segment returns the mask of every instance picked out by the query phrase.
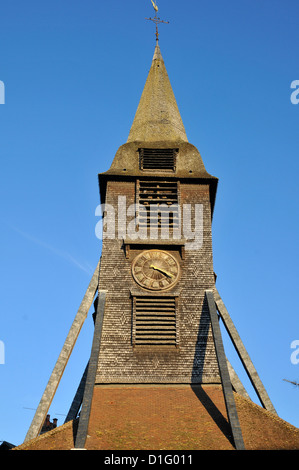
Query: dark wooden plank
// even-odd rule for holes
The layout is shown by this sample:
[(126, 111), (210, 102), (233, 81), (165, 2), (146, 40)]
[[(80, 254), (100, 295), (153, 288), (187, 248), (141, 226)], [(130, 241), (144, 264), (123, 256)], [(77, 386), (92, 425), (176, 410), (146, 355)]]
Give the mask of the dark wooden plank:
[(215, 347), (216, 353), (222, 385), (228, 418), (232, 431), (235, 446), (237, 450), (245, 450), (245, 447), (234, 398), (233, 391), (229, 374), (221, 333), (216, 306), (213, 293), (212, 291), (206, 290), (206, 296), (210, 315)]
[(93, 392), (94, 389), (101, 341), (102, 328), (103, 324), (106, 295), (106, 291), (99, 290), (98, 293), (98, 298), (96, 315), (94, 333), (93, 341), (87, 374), (86, 382), (83, 399), (75, 442), (75, 449), (83, 449), (86, 441), (89, 422)]

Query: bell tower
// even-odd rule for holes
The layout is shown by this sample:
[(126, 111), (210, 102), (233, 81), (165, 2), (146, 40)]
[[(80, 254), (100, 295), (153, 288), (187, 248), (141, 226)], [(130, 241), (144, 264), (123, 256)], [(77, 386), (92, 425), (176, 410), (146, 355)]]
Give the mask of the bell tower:
[(210, 327), (209, 316), (204, 298), (205, 290), (213, 288), (214, 284), (211, 231), (211, 223), (217, 180), (206, 172), (200, 154), (193, 145), (189, 144), (160, 50), (157, 44), (150, 70), (127, 142), (119, 149), (109, 170), (99, 176), (100, 193), (104, 211), (104, 230), (99, 287), (107, 292), (96, 383), (198, 383), (219, 382), (219, 374)]
[[(215, 420), (199, 439), (184, 444), (185, 448), (229, 448), (244, 449), (243, 429), (249, 437), (252, 433), (240, 425), (235, 397), (242, 397), (251, 403), (247, 393), (225, 355), (219, 324), (222, 321), (233, 343), (264, 410), (272, 417), (276, 412), (217, 290), (213, 264), (212, 239), (212, 222), (218, 179), (207, 172), (201, 156), (196, 147), (189, 143), (160, 49), (156, 30), (157, 40), (150, 69), (127, 140), (117, 151), (109, 170), (98, 175), (102, 214), (103, 220), (97, 234), (102, 238), (102, 254), (41, 400), (25, 440), (25, 444), (39, 435), (58, 385), (84, 321), (90, 308), (94, 302), (94, 334), (89, 361), (64, 424), (73, 423), (68, 448), (83, 449), (117, 449), (120, 444), (115, 442), (119, 428), (126, 435), (125, 448), (153, 448), (149, 438), (166, 434), (161, 448), (174, 448), (179, 435), (179, 444), (198, 427), (199, 417), (215, 416)], [(228, 429), (218, 420), (221, 399), (225, 406)], [(57, 437), (56, 448), (64, 448)], [(181, 429), (185, 429), (185, 435), (177, 434)], [(155, 16), (156, 26), (161, 21)]]
[[(76, 448), (84, 448), (90, 419), (94, 414), (97, 398), (109, 386), (116, 386), (125, 392), (139, 386), (150, 392), (152, 387), (163, 386), (192, 387), (215, 384), (222, 388), (235, 447), (243, 450), (244, 444), (234, 400), (232, 380), (233, 370), (229, 371), (223, 348), (215, 299), (216, 295), (212, 248), (212, 219), (218, 180), (207, 172), (199, 151), (189, 142), (169, 79), (159, 45), (157, 41), (151, 66), (127, 142), (119, 148), (109, 170), (99, 175), (99, 184), (103, 215), (103, 240), (99, 282), (99, 296), (94, 341), (89, 372), (84, 395), (76, 441)], [(274, 410), (266, 394), (265, 404)]]

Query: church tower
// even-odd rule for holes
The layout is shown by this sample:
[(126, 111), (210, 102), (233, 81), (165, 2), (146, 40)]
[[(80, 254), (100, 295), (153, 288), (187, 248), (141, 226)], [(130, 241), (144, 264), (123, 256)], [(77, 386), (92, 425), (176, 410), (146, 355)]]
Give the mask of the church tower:
[(189, 144), (160, 50), (157, 44), (150, 70), (127, 142), (119, 149), (109, 170), (99, 176), (100, 191), (105, 217), (99, 289), (107, 291), (96, 383), (214, 383), (220, 380), (205, 298), (205, 290), (214, 288), (214, 278), (212, 252), (211, 223), (217, 183), (217, 179), (208, 174), (197, 149)]
[[(222, 386), (234, 447), (244, 450), (244, 443), (234, 400), (232, 384), (223, 348), (216, 309), (211, 227), (218, 180), (207, 172), (199, 152), (188, 140), (159, 46), (157, 41), (151, 66), (135, 117), (126, 143), (119, 148), (109, 170), (98, 176), (103, 214), (103, 242), (100, 268), (94, 343), (76, 439), (76, 448), (84, 448), (88, 433), (89, 420), (95, 417), (98, 399), (109, 385), (130, 394), (132, 388), (152, 393), (159, 386), (172, 386), (171, 390), (207, 385)], [(274, 409), (266, 394), (266, 402), (275, 414)]]
[[(212, 239), (212, 222), (218, 179), (207, 172), (199, 151), (188, 140), (159, 46), (157, 41), (148, 77), (126, 142), (119, 148), (109, 169), (98, 175), (103, 222), (99, 231), (102, 238), (102, 255), (54, 369), (25, 440), (23, 448), (88, 449), (230, 449), (260, 448), (261, 442), (268, 448), (282, 448), (275, 435), (290, 441), (291, 448), (299, 448), (299, 432), (279, 419), (217, 290), (213, 264)], [(64, 425), (38, 437), (53, 397), (82, 325), (93, 302), (95, 307), (94, 320), (94, 335), (89, 362), (71, 406)], [(261, 407), (252, 403), (225, 355), (218, 320), (223, 321), (261, 403)], [(256, 423), (253, 431), (249, 425)]]

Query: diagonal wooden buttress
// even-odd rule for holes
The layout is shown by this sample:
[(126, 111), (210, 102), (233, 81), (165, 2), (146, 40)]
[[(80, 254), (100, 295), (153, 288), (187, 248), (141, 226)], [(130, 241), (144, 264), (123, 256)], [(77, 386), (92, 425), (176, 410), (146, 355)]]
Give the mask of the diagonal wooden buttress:
[(227, 363), (229, 374), (234, 391), (248, 399), (250, 399), (250, 398), (245, 388), (239, 378), (237, 374), (228, 360), (227, 358)]
[(235, 348), (245, 370), (260, 401), (262, 405), (266, 410), (270, 411), (275, 414), (277, 414), (275, 409), (256, 370), (237, 331), (227, 310), (216, 288), (214, 288), (213, 291), (214, 298), (220, 317), (222, 320), (229, 336)]
[(24, 441), (25, 442), (38, 436), (44, 423), (47, 414), (69, 359), (79, 334), (93, 301), (98, 288), (100, 261), (99, 261), (83, 299), (68, 334), (60, 354), (55, 365), (52, 373), (44, 392)]
[[(225, 356), (218, 320), (217, 310), (233, 343), (254, 388), (264, 408), (276, 414), (275, 410), (242, 342), (223, 302), (216, 288), (206, 292), (216, 349), (223, 384), (225, 384), (224, 390), (229, 419), (233, 431), (236, 448), (243, 449), (244, 445), (232, 393), (232, 386), (244, 396), (248, 395)], [(99, 261), (65, 342), (47, 385), (24, 441), (25, 442), (38, 436), (40, 432), (62, 376), (84, 322), (98, 289), (100, 262)], [(94, 340), (90, 361), (87, 366), (66, 420), (65, 422), (75, 418), (82, 402), (82, 407), (76, 441), (75, 448), (84, 448), (87, 432), (94, 380), (101, 336), (103, 317), (105, 305), (106, 291), (99, 291)], [(90, 382), (90, 387), (86, 386)]]
[(68, 413), (66, 417), (65, 422), (66, 423), (73, 420), (77, 418), (80, 409), (82, 404), (83, 396), (87, 377), (89, 362), (88, 362), (75, 395), (71, 405)]
[(210, 316), (215, 348), (224, 397), (228, 419), (231, 427), (234, 443), (237, 450), (245, 450), (241, 427), (240, 425), (237, 411), (230, 377), (226, 358), (223, 345), (216, 307), (213, 294), (213, 291), (207, 289), (206, 294)]
[(72, 450), (79, 449), (84, 449), (87, 436), (92, 401), (95, 382), (100, 348), (105, 307), (106, 297), (107, 291), (99, 290), (98, 295), (97, 304), (94, 334), (91, 352), (83, 395), (82, 402), (82, 407), (80, 413), (78, 427), (75, 439), (75, 448)]

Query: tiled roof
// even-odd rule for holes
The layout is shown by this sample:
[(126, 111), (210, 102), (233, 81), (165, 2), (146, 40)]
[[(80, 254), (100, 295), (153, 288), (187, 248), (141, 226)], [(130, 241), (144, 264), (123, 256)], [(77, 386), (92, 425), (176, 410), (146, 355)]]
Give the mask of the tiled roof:
[[(86, 445), (86, 450), (233, 450), (234, 448), (228, 423), (221, 385), (187, 386), (172, 385), (108, 386), (95, 386)], [(236, 404), (246, 450), (299, 450), (299, 430), (251, 401), (235, 393)], [(77, 420), (61, 426), (16, 448), (22, 450), (60, 450), (74, 448), (74, 436), (76, 432)]]

